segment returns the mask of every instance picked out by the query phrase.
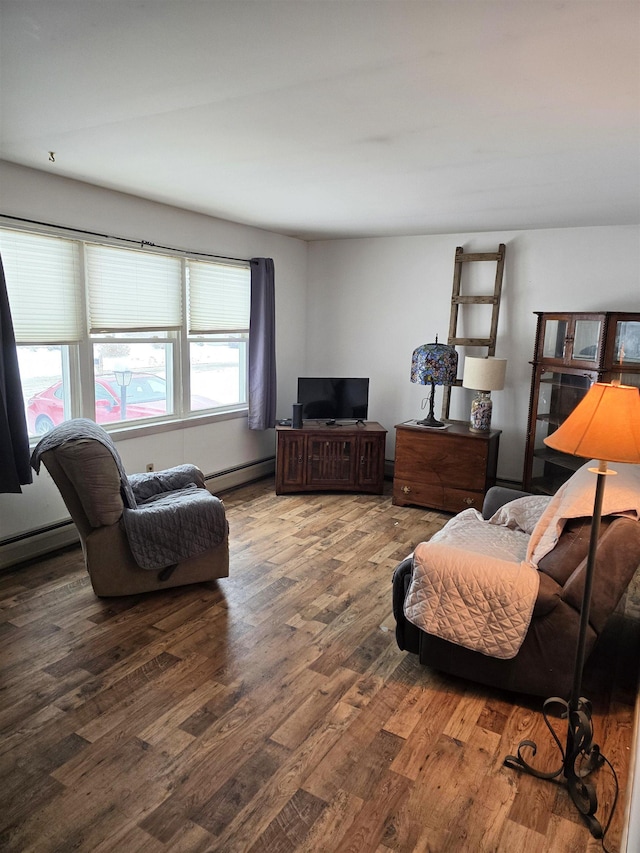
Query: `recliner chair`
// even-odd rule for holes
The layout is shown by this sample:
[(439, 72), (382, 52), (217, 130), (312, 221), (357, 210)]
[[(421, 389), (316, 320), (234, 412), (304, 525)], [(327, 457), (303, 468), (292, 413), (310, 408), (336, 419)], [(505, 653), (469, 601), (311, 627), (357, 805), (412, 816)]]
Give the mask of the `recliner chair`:
[[(568, 696), (571, 688), (592, 518), (584, 516), (568, 519), (555, 545), (538, 563), (539, 587), (528, 629), (517, 654), (509, 659), (493, 657), (426, 632), (406, 618), (404, 608), (413, 573), (413, 554), (396, 566), (393, 578), (393, 609), (396, 622), (396, 637), (399, 648), (418, 655), (421, 663), (441, 671), (476, 682), (517, 692), (543, 696)], [(632, 517), (621, 517), (612, 513), (602, 518), (591, 599), (586, 654), (590, 654), (609, 617), (614, 611), (640, 564), (640, 521)], [(482, 516), (487, 522), (500, 507), (528, 493), (493, 486), (486, 495)], [(608, 484), (611, 493), (615, 487)]]
[(129, 595), (226, 577), (229, 573), (228, 526), (222, 502), (206, 490), (202, 473), (195, 465), (184, 465), (164, 471), (127, 476), (118, 453), (108, 433), (92, 421), (76, 419), (64, 423), (45, 435), (33, 451), (31, 465), (38, 473), (41, 461), (56, 484), (79, 533), (86, 565), (94, 592), (101, 597)]

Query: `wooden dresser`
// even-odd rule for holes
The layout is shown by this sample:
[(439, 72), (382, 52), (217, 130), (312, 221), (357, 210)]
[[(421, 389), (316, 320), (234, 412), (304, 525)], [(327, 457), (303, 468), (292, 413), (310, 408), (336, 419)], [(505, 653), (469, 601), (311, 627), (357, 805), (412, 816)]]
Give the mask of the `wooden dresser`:
[(500, 430), (492, 430), (487, 433), (472, 433), (465, 423), (448, 423), (446, 430), (435, 430), (408, 424), (396, 425), (396, 444), (393, 489), (393, 503), (400, 506), (413, 505), (456, 513), (465, 508), (474, 507), (481, 510), (485, 492), (495, 484)]

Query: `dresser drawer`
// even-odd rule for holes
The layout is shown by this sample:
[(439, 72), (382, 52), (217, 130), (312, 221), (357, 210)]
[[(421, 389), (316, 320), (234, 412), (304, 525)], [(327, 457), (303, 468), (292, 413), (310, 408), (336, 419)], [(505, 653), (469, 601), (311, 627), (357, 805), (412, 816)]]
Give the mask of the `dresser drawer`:
[(438, 485), (431, 485), (419, 482), (394, 478), (393, 491), (393, 504), (403, 506), (416, 505), (456, 513), (471, 506), (481, 511), (484, 497), (484, 492), (465, 489), (455, 489)]
[(399, 432), (397, 437), (395, 475), (402, 479), (408, 479), (441, 488), (448, 487), (467, 490), (480, 491), (484, 490), (489, 448), (487, 442), (468, 440), (458, 436), (439, 435), (435, 438), (432, 434)]

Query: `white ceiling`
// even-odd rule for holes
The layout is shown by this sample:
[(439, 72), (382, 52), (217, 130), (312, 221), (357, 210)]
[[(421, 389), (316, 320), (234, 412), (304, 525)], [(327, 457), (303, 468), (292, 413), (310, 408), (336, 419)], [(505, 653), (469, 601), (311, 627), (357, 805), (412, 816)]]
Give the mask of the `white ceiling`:
[(504, 0), (255, 0), (0, 0), (1, 151), (5, 160), (227, 219), (309, 239), (372, 235), (421, 234), (635, 223), (640, 222), (640, 3), (611, 0)]

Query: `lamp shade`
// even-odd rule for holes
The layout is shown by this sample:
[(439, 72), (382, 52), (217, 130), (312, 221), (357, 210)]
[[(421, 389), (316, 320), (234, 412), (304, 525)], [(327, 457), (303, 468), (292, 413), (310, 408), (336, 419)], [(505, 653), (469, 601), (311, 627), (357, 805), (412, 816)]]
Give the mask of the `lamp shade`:
[(457, 376), (457, 365), (458, 357), (455, 348), (449, 345), (441, 344), (436, 341), (435, 343), (424, 344), (414, 350), (412, 357), (411, 370), (411, 381), (420, 384), (451, 385), (455, 383)]
[(470, 357), (465, 357), (462, 385), (466, 388), (481, 391), (503, 390), (504, 386), (506, 369), (506, 359), (491, 357)]
[(640, 463), (640, 391), (636, 387), (617, 384), (595, 383), (576, 407), (554, 433), (544, 439), (544, 443), (553, 449), (579, 457), (625, 463)]

